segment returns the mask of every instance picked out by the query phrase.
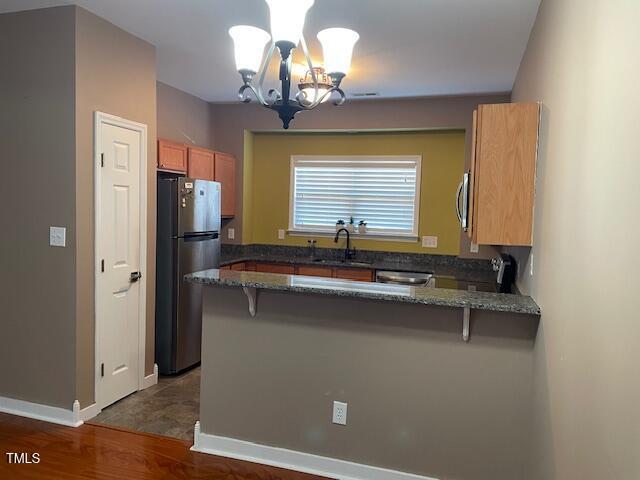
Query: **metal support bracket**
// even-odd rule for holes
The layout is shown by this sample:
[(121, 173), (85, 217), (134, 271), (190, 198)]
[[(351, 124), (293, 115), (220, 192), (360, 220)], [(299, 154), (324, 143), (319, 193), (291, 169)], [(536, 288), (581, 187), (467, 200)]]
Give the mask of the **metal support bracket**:
[(255, 317), (256, 313), (257, 301), (257, 289), (253, 287), (242, 287), (244, 292), (247, 297), (248, 301), (249, 312), (252, 317)]
[(463, 310), (463, 318), (462, 333), (462, 337), (464, 342), (469, 342), (470, 332), (470, 308), (466, 306)]

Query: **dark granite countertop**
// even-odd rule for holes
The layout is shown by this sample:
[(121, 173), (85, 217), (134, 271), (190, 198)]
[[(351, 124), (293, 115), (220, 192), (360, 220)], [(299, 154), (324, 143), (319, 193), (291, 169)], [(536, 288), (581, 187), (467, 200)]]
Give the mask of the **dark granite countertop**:
[(252, 288), (327, 295), (440, 306), (444, 307), (465, 308), (536, 315), (540, 315), (540, 308), (531, 297), (513, 294), (504, 294), (440, 288), (419, 287), (391, 284), (364, 282), (318, 277), (212, 269), (187, 275), (185, 279), (189, 282), (215, 286), (247, 287)]
[(310, 258), (307, 248), (265, 245), (257, 245), (239, 246), (223, 245), (222, 257), (220, 265), (224, 266), (236, 263), (249, 261), (336, 267), (397, 271), (432, 273), (437, 276), (450, 278), (462, 281), (481, 282), (495, 285), (495, 275), (488, 260), (462, 259), (454, 256), (421, 254), (406, 254), (390, 252), (358, 251), (354, 260), (345, 263), (342, 258), (344, 253), (343, 249), (333, 249), (317, 248), (315, 258)]

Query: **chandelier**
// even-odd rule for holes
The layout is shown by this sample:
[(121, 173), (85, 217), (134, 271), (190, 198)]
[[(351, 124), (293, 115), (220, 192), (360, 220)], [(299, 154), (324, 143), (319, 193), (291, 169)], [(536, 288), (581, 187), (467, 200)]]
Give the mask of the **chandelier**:
[[(320, 31), (317, 36), (322, 46), (324, 59), (324, 67), (313, 66), (303, 34), (306, 13), (313, 4), (315, 0), (266, 0), (270, 10), (271, 35), (258, 27), (243, 25), (233, 27), (228, 31), (234, 42), (236, 69), (242, 78), (243, 84), (238, 93), (240, 101), (247, 103), (251, 101), (247, 91), (251, 92), (262, 105), (277, 112), (283, 123), (283, 128), (288, 129), (291, 121), (297, 112), (313, 109), (333, 96), (334, 105), (342, 105), (345, 101), (345, 95), (339, 86), (348, 72), (351, 64), (353, 48), (360, 37), (355, 31), (343, 28), (330, 28)], [(300, 81), (295, 99), (291, 99), (292, 53), (299, 44), (302, 48), (308, 68), (306, 76)], [(264, 95), (263, 86), (266, 73), (277, 47), (280, 55), (279, 79), (281, 83), (281, 90), (271, 89)], [(265, 47), (271, 40), (268, 52), (264, 55)], [(259, 75), (258, 83), (254, 86), (254, 79)]]

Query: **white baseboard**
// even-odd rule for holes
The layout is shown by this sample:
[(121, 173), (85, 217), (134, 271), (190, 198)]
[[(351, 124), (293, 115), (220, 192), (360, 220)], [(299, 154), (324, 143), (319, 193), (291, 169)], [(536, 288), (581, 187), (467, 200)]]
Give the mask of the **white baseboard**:
[(79, 403), (76, 399), (71, 409), (67, 409), (39, 404), (26, 401), (13, 399), (4, 397), (0, 397), (0, 412), (44, 421), (67, 426), (77, 427), (83, 424), (83, 420), (80, 419), (80, 412)]
[(96, 402), (78, 411), (78, 421), (85, 422), (95, 417), (102, 411), (98, 406)]
[(142, 389), (145, 389), (157, 384), (158, 382), (158, 365), (154, 363), (154, 371), (153, 373), (149, 375), (144, 377)]
[(429, 477), (396, 471), (302, 452), (252, 443), (245, 441), (203, 433), (200, 430), (200, 422), (196, 422), (194, 433), (194, 445), (190, 450), (231, 458), (327, 477), (339, 480), (437, 480)]

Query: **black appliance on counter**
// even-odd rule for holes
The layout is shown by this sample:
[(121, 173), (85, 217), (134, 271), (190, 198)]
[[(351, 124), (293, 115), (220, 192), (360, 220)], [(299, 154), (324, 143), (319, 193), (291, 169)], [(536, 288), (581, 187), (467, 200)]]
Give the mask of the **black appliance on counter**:
[(171, 374), (179, 372), (200, 362), (202, 326), (202, 285), (184, 282), (183, 277), (190, 273), (219, 267), (220, 255), (220, 241), (219, 237), (221, 222), (220, 197), (221, 187), (219, 183), (180, 177), (168, 178), (158, 178), (157, 193), (157, 262), (156, 285), (156, 361), (161, 374)]
[(501, 254), (491, 261), (493, 270), (497, 275), (496, 282), (498, 286), (498, 293), (512, 293), (512, 289), (516, 279), (517, 269), (517, 264), (515, 260), (511, 255), (505, 254)]

